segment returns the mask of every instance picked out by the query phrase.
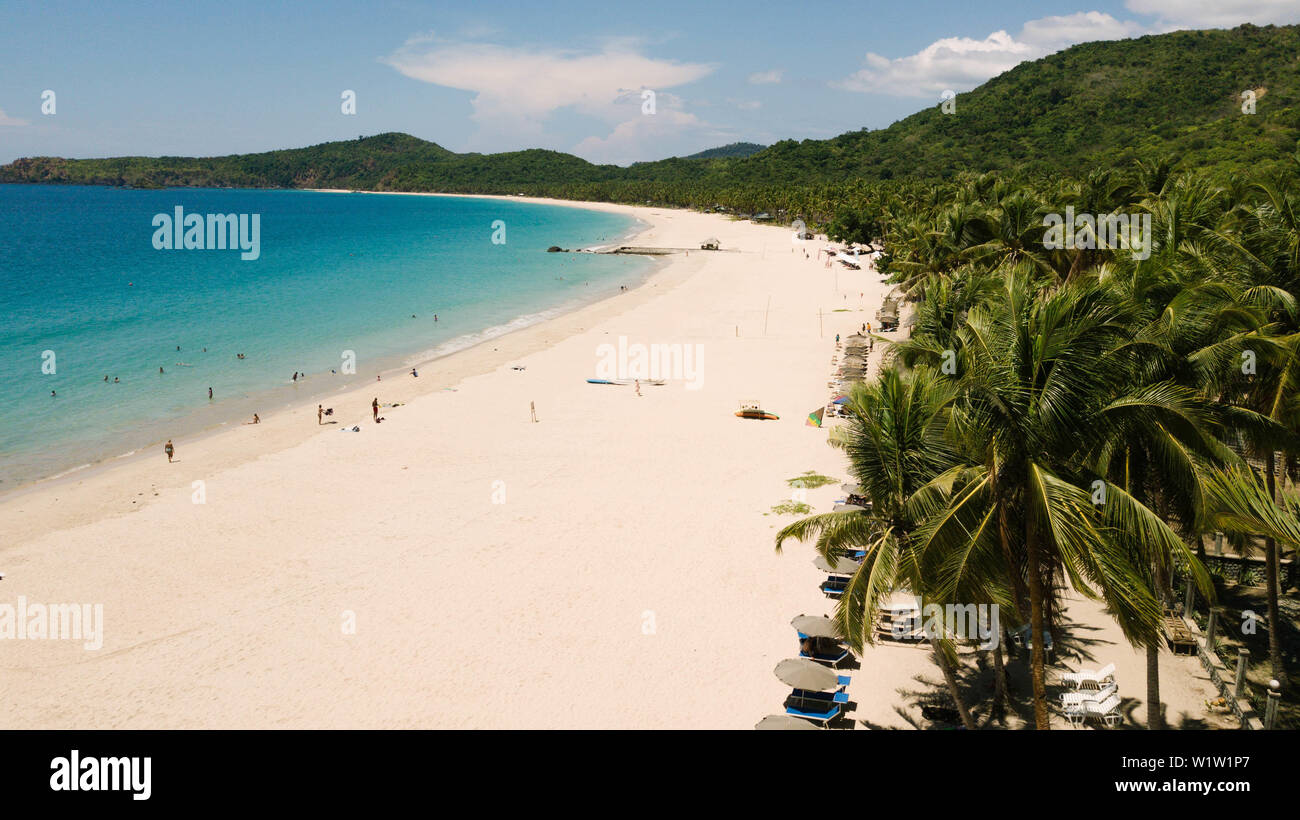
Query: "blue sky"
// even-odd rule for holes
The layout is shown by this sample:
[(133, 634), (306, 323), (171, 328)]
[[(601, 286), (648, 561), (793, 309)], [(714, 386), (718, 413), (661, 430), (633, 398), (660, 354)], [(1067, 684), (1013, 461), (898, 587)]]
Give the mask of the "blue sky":
[[(0, 163), (24, 156), (213, 155), (285, 148), (400, 130), (459, 151), (498, 151), (541, 146), (617, 164), (681, 155), (739, 140), (767, 143), (784, 138), (823, 138), (859, 128), (880, 128), (937, 101), (943, 89), (966, 90), (1025, 59), (1033, 59), (1076, 42), (1136, 36), (1175, 29), (1300, 22), (1300, 0), (1072, 0), (1048, 8), (1039, 0), (907, 0), (903, 2), (676, 2), (467, 2), (280, 3), (237, 0), (203, 4), (148, 2), (0, 2)], [(356, 115), (341, 113), (343, 90), (356, 93)], [(42, 91), (55, 91), (55, 113), (42, 114)], [(654, 91), (654, 114), (643, 113), (644, 90)]]

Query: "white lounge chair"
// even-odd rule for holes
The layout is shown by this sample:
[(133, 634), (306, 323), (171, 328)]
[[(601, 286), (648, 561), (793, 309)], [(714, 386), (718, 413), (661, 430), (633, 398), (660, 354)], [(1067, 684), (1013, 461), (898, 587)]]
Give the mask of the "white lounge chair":
[(1088, 684), (1091, 688), (1100, 688), (1103, 683), (1114, 680), (1115, 665), (1111, 663), (1097, 671), (1086, 670), (1070, 673), (1063, 673), (1061, 682), (1081, 688)]
[(1117, 685), (1112, 682), (1098, 690), (1074, 690), (1062, 693), (1060, 696), (1063, 707), (1068, 710), (1073, 707), (1079, 706), (1086, 701), (1101, 701), (1113, 694), (1117, 694)]
[(1119, 724), (1121, 717), (1118, 709), (1122, 700), (1116, 692), (1100, 701), (1085, 701), (1084, 705), (1087, 714), (1101, 716), (1109, 727)]
[(1066, 707), (1065, 716), (1073, 726), (1078, 727), (1083, 725), (1088, 716), (1100, 716), (1108, 726), (1116, 726), (1123, 716), (1118, 712), (1121, 701), (1120, 697), (1116, 691), (1101, 700), (1085, 699)]

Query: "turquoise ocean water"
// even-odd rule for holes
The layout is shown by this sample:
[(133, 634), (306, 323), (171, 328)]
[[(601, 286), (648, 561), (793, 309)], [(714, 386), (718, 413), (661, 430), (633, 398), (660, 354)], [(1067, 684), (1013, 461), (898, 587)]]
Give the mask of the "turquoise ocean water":
[[(632, 286), (651, 271), (649, 260), (625, 256), (545, 253), (549, 245), (576, 248), (617, 242), (637, 230), (637, 222), (621, 215), (511, 201), (414, 196), (205, 189), (136, 190), (101, 187), (0, 185), (0, 490), (124, 455), (166, 437), (178, 437), (327, 394), (374, 377), (379, 371), (450, 353)], [(173, 216), (178, 205), (184, 214), (241, 214), (258, 217), (259, 258), (245, 262), (239, 250), (155, 249), (156, 215)], [(356, 374), (343, 374), (345, 350), (355, 354)], [(307, 374), (295, 385), (295, 371)]]

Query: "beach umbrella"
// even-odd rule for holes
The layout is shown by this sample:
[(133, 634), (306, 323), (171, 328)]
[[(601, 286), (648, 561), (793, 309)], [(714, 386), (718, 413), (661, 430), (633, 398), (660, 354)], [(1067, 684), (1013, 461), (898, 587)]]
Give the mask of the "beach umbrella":
[(826, 691), (835, 689), (839, 686), (837, 673), (830, 668), (810, 660), (799, 658), (793, 658), (780, 661), (773, 672), (780, 681), (794, 688), (810, 691)]
[(856, 484), (850, 484), (846, 483), (841, 485), (841, 490), (847, 494), (854, 495), (864, 495), (866, 494), (860, 485)]
[(821, 728), (810, 721), (794, 717), (795, 716), (780, 714), (782, 715), (770, 715), (765, 717), (755, 726), (755, 730), (812, 730), (817, 731)]
[(860, 564), (847, 558), (838, 558), (833, 566), (829, 561), (819, 555), (814, 558), (814, 565), (819, 569), (833, 575), (854, 575), (860, 567)]
[(809, 414), (806, 426), (822, 427), (824, 408), (820, 407)]
[(815, 616), (801, 615), (795, 617), (790, 624), (799, 632), (810, 637), (830, 638), (839, 640), (841, 637), (835, 623), (826, 616)]
[(847, 403), (851, 400), (846, 396), (842, 396), (835, 399), (831, 402), (837, 405), (842, 405)]

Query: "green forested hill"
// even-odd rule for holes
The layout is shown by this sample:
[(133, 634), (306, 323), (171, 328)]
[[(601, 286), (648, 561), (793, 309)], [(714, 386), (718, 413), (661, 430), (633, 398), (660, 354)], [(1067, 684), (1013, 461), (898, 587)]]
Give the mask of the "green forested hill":
[[(1300, 27), (1247, 26), (1231, 30), (1187, 31), (1128, 40), (1086, 43), (1017, 67), (956, 98), (956, 112), (945, 115), (936, 104), (881, 130), (851, 132), (829, 140), (783, 141), (749, 156), (735, 156), (734, 145), (688, 157), (636, 164), (630, 167), (598, 166), (559, 151), (530, 150), (498, 154), (457, 154), (409, 135), (394, 133), (297, 149), (202, 159), (173, 157), (78, 160), (31, 157), (0, 168), (0, 181), (157, 186), (320, 187), (496, 193), (520, 193), (695, 205), (726, 201), (736, 207), (770, 208), (787, 204), (764, 193), (792, 187), (840, 186), (894, 179), (939, 179), (967, 173), (1004, 169), (1026, 173), (1071, 174), (1171, 155), (1186, 167), (1237, 168), (1277, 162), (1294, 151), (1300, 135)], [(1242, 114), (1240, 94), (1249, 88), (1256, 94), (1256, 114)]]
[(727, 145), (705, 150), (686, 156), (685, 159), (709, 159), (739, 157), (747, 157), (763, 150), (767, 147), (756, 143), (744, 142), (735, 142)]

